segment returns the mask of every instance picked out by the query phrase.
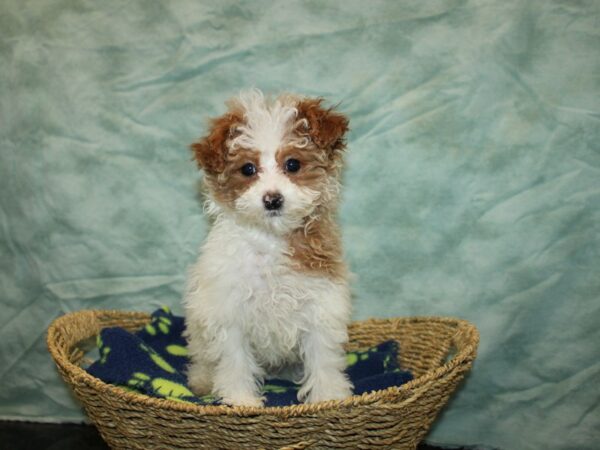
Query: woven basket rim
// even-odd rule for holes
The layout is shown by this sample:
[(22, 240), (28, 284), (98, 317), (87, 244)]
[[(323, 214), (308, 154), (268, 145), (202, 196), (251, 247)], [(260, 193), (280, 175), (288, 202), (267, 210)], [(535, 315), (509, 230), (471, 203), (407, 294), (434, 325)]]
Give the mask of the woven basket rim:
[[(221, 415), (245, 417), (245, 416), (270, 415), (290, 417), (316, 413), (328, 409), (338, 409), (370, 404), (384, 400), (388, 397), (401, 395), (402, 391), (414, 390), (423, 391), (432, 383), (460, 365), (471, 362), (475, 359), (479, 340), (479, 333), (476, 327), (466, 320), (452, 317), (432, 316), (422, 316), (374, 318), (352, 322), (350, 325), (377, 324), (394, 322), (398, 324), (407, 323), (445, 323), (456, 327), (455, 337), (459, 332), (469, 336), (469, 342), (441, 366), (422, 375), (402, 385), (352, 396), (342, 400), (333, 400), (309, 404), (298, 404), (287, 406), (253, 407), (247, 406), (201, 405), (153, 397), (144, 394), (128, 391), (118, 386), (106, 383), (93, 376), (80, 366), (71, 362), (67, 355), (71, 349), (62, 348), (58, 340), (64, 327), (75, 318), (84, 317), (89, 320), (97, 320), (101, 317), (107, 317), (138, 320), (150, 320), (150, 314), (142, 312), (115, 310), (83, 310), (65, 314), (54, 320), (48, 329), (47, 336), (48, 349), (56, 364), (68, 375), (69, 381), (85, 384), (96, 391), (101, 395), (116, 396), (138, 406), (186, 413), (198, 416), (214, 416)], [(397, 408), (402, 406), (394, 403), (377, 403), (378, 408)], [(96, 335), (91, 335), (86, 338), (91, 338)]]

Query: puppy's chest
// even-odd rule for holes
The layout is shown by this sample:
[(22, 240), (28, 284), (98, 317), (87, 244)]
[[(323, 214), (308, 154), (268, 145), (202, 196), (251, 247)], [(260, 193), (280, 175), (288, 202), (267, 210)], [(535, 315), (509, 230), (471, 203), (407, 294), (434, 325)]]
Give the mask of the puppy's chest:
[[(245, 293), (237, 306), (249, 342), (259, 356), (261, 363), (270, 366), (276, 366), (291, 357), (295, 352), (302, 330), (306, 329), (314, 299), (310, 281), (306, 276), (294, 270), (289, 263), (283, 244), (277, 241), (247, 240), (236, 250), (237, 256), (234, 264), (240, 289)], [(230, 245), (239, 245), (239, 243), (230, 242)]]
[(275, 307), (279, 309), (294, 308), (303, 297), (306, 286), (305, 276), (292, 268), (288, 257), (285, 253), (285, 247), (276, 245), (269, 247), (257, 245), (246, 249), (244, 258), (238, 261), (238, 267), (241, 285), (252, 294), (244, 307), (249, 308), (256, 308), (260, 310)]

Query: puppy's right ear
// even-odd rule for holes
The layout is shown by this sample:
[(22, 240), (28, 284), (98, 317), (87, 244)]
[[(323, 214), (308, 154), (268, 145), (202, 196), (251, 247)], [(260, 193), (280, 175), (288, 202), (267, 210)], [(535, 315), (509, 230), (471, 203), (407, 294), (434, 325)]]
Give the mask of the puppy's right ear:
[(218, 174), (223, 172), (226, 166), (228, 147), (228, 141), (235, 135), (237, 126), (241, 123), (241, 119), (237, 114), (231, 113), (227, 114), (212, 120), (209, 134), (198, 142), (191, 145), (191, 149), (199, 167), (209, 174)]

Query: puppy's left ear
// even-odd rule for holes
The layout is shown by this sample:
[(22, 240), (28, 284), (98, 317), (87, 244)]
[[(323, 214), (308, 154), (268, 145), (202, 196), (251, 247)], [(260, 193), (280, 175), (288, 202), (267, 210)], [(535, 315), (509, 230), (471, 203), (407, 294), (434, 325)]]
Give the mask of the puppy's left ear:
[(312, 141), (320, 148), (327, 150), (333, 157), (346, 147), (345, 135), (349, 128), (349, 121), (347, 117), (331, 108), (326, 108), (322, 107), (323, 99), (306, 99), (299, 102), (297, 106), (300, 122), (298, 133), (308, 135)]
[(207, 174), (212, 175), (218, 174), (224, 171), (226, 166), (229, 140), (236, 134), (236, 127), (241, 123), (241, 118), (237, 113), (229, 112), (228, 113), (211, 121), (209, 133), (198, 142), (191, 145), (191, 149), (198, 164)]

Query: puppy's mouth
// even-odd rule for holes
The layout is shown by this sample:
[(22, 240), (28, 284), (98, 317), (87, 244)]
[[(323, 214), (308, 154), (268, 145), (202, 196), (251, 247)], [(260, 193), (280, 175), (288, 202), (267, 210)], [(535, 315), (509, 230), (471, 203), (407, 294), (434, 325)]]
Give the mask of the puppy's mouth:
[(266, 216), (271, 218), (274, 217), (280, 217), (282, 214), (283, 213), (279, 210), (273, 210), (271, 211), (266, 211)]

